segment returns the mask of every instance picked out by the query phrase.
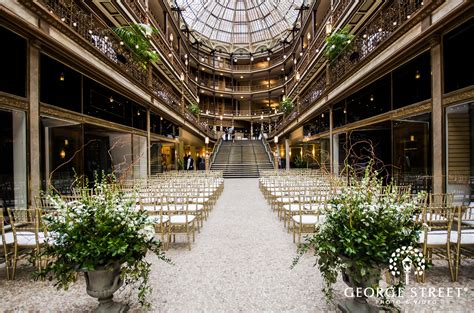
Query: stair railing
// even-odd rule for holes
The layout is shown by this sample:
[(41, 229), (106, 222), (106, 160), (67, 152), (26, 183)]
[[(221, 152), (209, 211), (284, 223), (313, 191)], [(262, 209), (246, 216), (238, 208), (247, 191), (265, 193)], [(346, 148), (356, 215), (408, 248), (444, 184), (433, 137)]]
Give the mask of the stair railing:
[(211, 157), (209, 167), (211, 167), (215, 160), (215, 158), (218, 153), (222, 142), (222, 138), (220, 137), (219, 137), (211, 152)]
[(275, 167), (273, 153), (271, 152), (271, 148), (269, 144), (266, 139), (265, 139), (263, 135), (261, 139), (266, 152), (268, 157), (270, 161), (273, 166), (274, 167)]

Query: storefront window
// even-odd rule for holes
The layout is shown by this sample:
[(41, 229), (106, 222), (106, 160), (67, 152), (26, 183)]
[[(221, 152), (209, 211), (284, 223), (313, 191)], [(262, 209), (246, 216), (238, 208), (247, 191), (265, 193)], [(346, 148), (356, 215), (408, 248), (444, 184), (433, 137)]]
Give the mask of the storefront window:
[(450, 92), (462, 88), (474, 85), (474, 60), (472, 57), (472, 49), (466, 48), (466, 43), (470, 42), (474, 36), (474, 19), (470, 19), (459, 27), (445, 35), (443, 39), (444, 73), (444, 80), (445, 92)]
[(447, 175), (446, 190), (449, 193), (454, 193), (460, 195), (470, 195), (473, 186), (474, 162), (474, 155), (472, 151), (474, 147), (474, 103), (469, 103), (450, 107), (446, 109), (446, 143), (447, 147), (446, 152)]
[(394, 155), (393, 174), (397, 184), (404, 185), (411, 185), (413, 190), (430, 190), (431, 182), (431, 152), (430, 133), (431, 113), (424, 114), (399, 120), (393, 121), (393, 143)]
[(1, 157), (0, 168), (0, 205), (5, 215), (7, 207), (13, 208), (18, 207), (26, 208), (27, 204), (27, 173), (26, 150), (26, 120), (24, 112), (6, 110), (0, 109), (0, 153)]
[(43, 156), (44, 161), (43, 172), (43, 189), (46, 190), (52, 187), (62, 194), (70, 194), (74, 185), (75, 179), (83, 173), (83, 162), (82, 149), (83, 145), (82, 134), (82, 124), (46, 117), (41, 117), (42, 130), (41, 139), (44, 153)]
[(48, 56), (42, 54), (40, 58), (40, 98), (41, 102), (81, 113), (81, 74), (60, 62), (57, 61)]
[(2, 43), (3, 49), (0, 49), (1, 70), (0, 71), (0, 91), (1, 91), (23, 97), (26, 97), (26, 75), (27, 71), (26, 66), (28, 64), (27, 59), (27, 41), (23, 38), (7, 29), (0, 26), (0, 35), (2, 39)]

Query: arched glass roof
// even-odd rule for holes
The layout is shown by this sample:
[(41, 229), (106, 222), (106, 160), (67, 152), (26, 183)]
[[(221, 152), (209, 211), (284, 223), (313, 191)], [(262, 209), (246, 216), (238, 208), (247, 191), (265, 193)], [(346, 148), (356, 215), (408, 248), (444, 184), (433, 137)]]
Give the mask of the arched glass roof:
[(173, 5), (177, 5), (182, 11), (183, 19), (190, 29), (214, 46), (223, 46), (229, 53), (243, 48), (253, 53), (262, 46), (270, 47), (280, 39), (285, 37), (295, 24), (299, 11), (295, 9), (301, 6), (304, 0), (169, 0)]

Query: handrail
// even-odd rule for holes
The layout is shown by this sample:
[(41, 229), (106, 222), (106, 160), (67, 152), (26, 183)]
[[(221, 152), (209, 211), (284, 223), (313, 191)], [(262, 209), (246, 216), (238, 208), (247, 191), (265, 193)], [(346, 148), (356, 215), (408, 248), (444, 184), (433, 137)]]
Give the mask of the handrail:
[(271, 163), (272, 163), (273, 167), (275, 167), (273, 156), (271, 152), (271, 148), (268, 143), (264, 136), (263, 135), (261, 139), (264, 146), (266, 152), (269, 158)]
[(211, 152), (211, 159), (209, 165), (209, 167), (211, 167), (215, 160), (215, 157), (219, 151), (222, 141), (222, 137), (219, 137)]

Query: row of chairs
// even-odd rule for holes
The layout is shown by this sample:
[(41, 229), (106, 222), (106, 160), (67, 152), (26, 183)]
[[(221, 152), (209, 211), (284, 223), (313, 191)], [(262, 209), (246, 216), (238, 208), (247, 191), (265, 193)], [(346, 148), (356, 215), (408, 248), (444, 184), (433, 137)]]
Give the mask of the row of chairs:
[(146, 182), (142, 182), (139, 188), (138, 197), (136, 200), (138, 208), (146, 211), (155, 225), (156, 233), (160, 235), (165, 248), (168, 248), (172, 243), (176, 242), (176, 235), (180, 234), (184, 234), (187, 240), (189, 251), (191, 248), (191, 236), (194, 243), (195, 237), (195, 230), (199, 232), (221, 193), (224, 187), (223, 183), (222, 172), (211, 172), (201, 175), (200, 172), (187, 172), (180, 175), (177, 173), (173, 173), (151, 178)]
[[(160, 237), (167, 249), (172, 237), (175, 242), (175, 235), (186, 233), (190, 249), (190, 236), (195, 237), (194, 230), (199, 230), (223, 190), (223, 183), (222, 172), (209, 171), (205, 172), (170, 173), (151, 177), (145, 181), (128, 182), (121, 187), (127, 196), (133, 197), (137, 209), (144, 209), (154, 223), (156, 232)], [(34, 256), (35, 266), (40, 270), (46, 260), (40, 260), (39, 254), (43, 245), (47, 243), (48, 232), (42, 221), (44, 214), (53, 213), (56, 208), (46, 197), (35, 197), (35, 208), (7, 208), (8, 215), (0, 214), (0, 261), (5, 263), (7, 279), (15, 279), (17, 264), (20, 258)], [(71, 201), (79, 199), (84, 191), (92, 196), (93, 190), (83, 189), (79, 191), (73, 190), (72, 195), (61, 196), (66, 200)]]
[[(447, 261), (452, 281), (457, 281), (462, 260), (474, 257), (474, 208), (471, 204), (470, 197), (450, 194), (413, 194), (417, 202), (418, 209), (413, 216), (414, 221), (421, 224), (423, 229), (419, 238), (419, 245), (428, 262), (438, 259)], [(272, 208), (283, 222), (288, 231), (293, 230), (293, 242), (300, 244), (302, 235), (314, 233), (325, 220), (325, 212), (332, 209), (329, 203), (331, 196), (341, 192), (341, 187), (345, 186), (344, 180), (315, 171), (303, 171), (295, 172), (267, 171), (261, 173), (260, 182), (260, 189)], [(412, 192), (409, 186), (394, 186), (399, 196)], [(381, 187), (380, 194), (388, 191), (387, 187)]]

